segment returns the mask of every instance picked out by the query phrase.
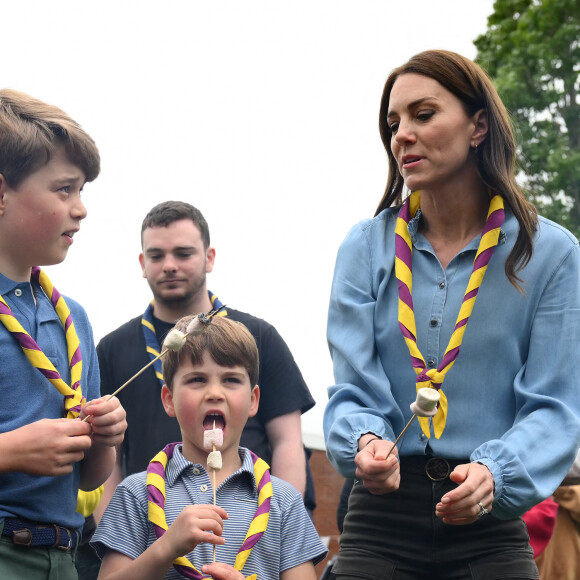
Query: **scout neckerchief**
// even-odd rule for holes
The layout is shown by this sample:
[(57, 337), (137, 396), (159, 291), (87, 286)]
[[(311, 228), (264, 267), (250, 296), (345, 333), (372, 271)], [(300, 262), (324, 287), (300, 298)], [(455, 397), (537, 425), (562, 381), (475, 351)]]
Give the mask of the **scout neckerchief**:
[(26, 331), (13, 314), (5, 300), (0, 295), (0, 319), (7, 329), (17, 341), (31, 364), (41, 372), (57, 389), (64, 397), (64, 404), (67, 418), (77, 418), (85, 401), (81, 389), (82, 360), (79, 340), (72, 319), (70, 311), (63, 298), (44, 272), (39, 267), (33, 267), (31, 273), (31, 279), (38, 283), (49, 298), (65, 330), (71, 381), (71, 386), (67, 385), (53, 365), (36, 342)]
[[(154, 371), (162, 387), (164, 383), (162, 372), (162, 363), (160, 358), (158, 358), (161, 349), (156, 334), (154, 324), (153, 311), (154, 301), (152, 300), (143, 315), (141, 320), (147, 351), (151, 360), (158, 359), (153, 363)], [(216, 295), (208, 291), (209, 297), (212, 304), (212, 309), (217, 310), (224, 307)], [(224, 308), (217, 313), (217, 316), (227, 316), (227, 311)]]
[[(445, 375), (453, 365), (458, 355), (467, 323), (473, 309), (475, 301), (489, 262), (498, 243), (501, 226), (505, 218), (503, 198), (499, 195), (494, 195), (490, 202), (486, 223), (483, 229), (479, 246), (474, 261), (473, 270), (469, 280), (454, 330), (442, 360), (437, 369), (427, 369), (425, 361), (418, 347), (412, 296), (412, 253), (413, 247), (408, 228), (409, 222), (415, 215), (420, 205), (420, 192), (416, 191), (409, 196), (400, 210), (395, 229), (395, 275), (398, 280), (399, 296), (399, 325), (410, 353), (414, 369), (417, 374), (416, 389), (431, 387), (440, 391), (440, 399), (437, 413), (433, 418), (434, 433), (438, 440), (445, 428), (447, 412), (447, 399), (441, 388)], [(430, 438), (429, 418), (419, 417), (421, 427), (426, 436)]]
[[(254, 472), (258, 494), (258, 506), (243, 543), (239, 550), (233, 567), (241, 572), (249, 556), (252, 549), (263, 535), (266, 530), (269, 518), (271, 499), (273, 493), (268, 464), (250, 451), (254, 467)], [(147, 469), (148, 511), (148, 519), (152, 522), (157, 539), (167, 531), (168, 527), (165, 515), (165, 473), (168, 461), (173, 455), (175, 447), (181, 443), (170, 443), (152, 459)], [(182, 575), (193, 580), (210, 580), (196, 569), (186, 557), (182, 556), (174, 561), (173, 566)], [(257, 574), (252, 574), (245, 580), (257, 580)]]

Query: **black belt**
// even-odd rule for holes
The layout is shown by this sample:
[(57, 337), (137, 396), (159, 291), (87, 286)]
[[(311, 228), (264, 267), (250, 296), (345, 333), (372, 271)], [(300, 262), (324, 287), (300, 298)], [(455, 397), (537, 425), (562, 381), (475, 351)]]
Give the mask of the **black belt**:
[(469, 463), (469, 459), (447, 459), (439, 457), (427, 456), (404, 456), (400, 458), (401, 464), (401, 470), (402, 474), (406, 473), (415, 473), (419, 474), (424, 473), (427, 477), (433, 481), (441, 481), (445, 480), (457, 465)]
[(75, 549), (77, 542), (77, 533), (66, 528), (55, 524), (37, 524), (13, 518), (5, 518), (2, 533), (3, 536), (11, 537), (14, 544), (30, 547), (36, 547), (40, 546), (55, 547), (66, 550)]

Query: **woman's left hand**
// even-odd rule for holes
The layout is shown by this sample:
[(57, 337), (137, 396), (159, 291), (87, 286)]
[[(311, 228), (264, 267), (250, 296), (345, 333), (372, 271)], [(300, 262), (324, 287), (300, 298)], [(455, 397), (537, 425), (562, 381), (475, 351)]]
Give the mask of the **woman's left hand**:
[(442, 519), (445, 524), (464, 525), (473, 523), (486, 514), (481, 514), (484, 507), (488, 514), (492, 509), (494, 482), (492, 474), (485, 465), (477, 463), (470, 463), (457, 466), (449, 476), (452, 481), (458, 484), (457, 488), (445, 494), (436, 506), (436, 516)]

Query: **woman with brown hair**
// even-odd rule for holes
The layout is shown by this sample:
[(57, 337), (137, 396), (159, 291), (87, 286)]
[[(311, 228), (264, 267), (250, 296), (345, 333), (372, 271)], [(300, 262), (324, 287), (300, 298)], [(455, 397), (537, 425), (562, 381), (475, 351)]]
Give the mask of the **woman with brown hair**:
[[(580, 438), (580, 403), (573, 377), (580, 350), (580, 253), (577, 240), (566, 230), (539, 216), (523, 195), (515, 180), (515, 142), (506, 110), (490, 80), (479, 66), (452, 51), (425, 51), (392, 72), (386, 82), (380, 108), (380, 133), (390, 161), (387, 187), (374, 219), (363, 221), (352, 229), (339, 250), (332, 288), (328, 324), (328, 338), (336, 374), (324, 420), (328, 457), (343, 475), (357, 478), (350, 499), (335, 571), (336, 577), (405, 580), (420, 578), (470, 579), (538, 578), (521, 513), (553, 493), (573, 461)], [(436, 389), (439, 401), (432, 413), (424, 413), (413, 404), (420, 388)], [(394, 441), (408, 424), (407, 430), (395, 447)]]

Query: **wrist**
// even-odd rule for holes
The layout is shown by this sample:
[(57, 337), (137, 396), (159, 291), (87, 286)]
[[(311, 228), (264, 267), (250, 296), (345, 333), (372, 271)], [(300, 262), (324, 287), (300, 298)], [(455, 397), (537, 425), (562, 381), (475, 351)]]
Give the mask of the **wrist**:
[(172, 526), (169, 526), (167, 532), (155, 541), (153, 545), (156, 545), (159, 559), (166, 563), (174, 563), (172, 562), (183, 554), (178, 553), (177, 547), (173, 545), (172, 537), (173, 533), (168, 533)]
[(368, 444), (375, 440), (381, 440), (383, 439), (379, 436), (373, 433), (365, 433), (359, 438), (358, 445), (358, 450), (360, 451), (365, 448)]
[(0, 434), (0, 473), (10, 472), (18, 470), (14, 461), (15, 457), (12, 451), (19, 448), (12, 441), (12, 432), (8, 432)]

